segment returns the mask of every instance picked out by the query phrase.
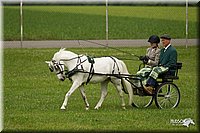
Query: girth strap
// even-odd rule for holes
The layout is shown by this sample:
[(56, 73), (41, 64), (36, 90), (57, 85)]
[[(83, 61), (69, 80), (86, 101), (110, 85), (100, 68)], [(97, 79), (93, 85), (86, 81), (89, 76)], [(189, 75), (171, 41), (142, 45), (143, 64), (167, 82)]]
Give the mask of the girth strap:
[(94, 74), (94, 69), (93, 65), (95, 62), (93, 58), (88, 56), (87, 55), (88, 61), (90, 64), (91, 64), (89, 73), (86, 83), (86, 85), (89, 83), (92, 78)]
[[(111, 55), (110, 57), (114, 62), (112, 74), (114, 74), (115, 70), (115, 66), (117, 66), (118, 72), (119, 76), (120, 75), (120, 71), (117, 61), (115, 59), (115, 57), (114, 59)], [(125, 89), (125, 87), (123, 83), (122, 79), (121, 77), (121, 81), (122, 89), (127, 95), (128, 93)]]
[(110, 57), (114, 62), (112, 73), (113, 75), (115, 71), (115, 66), (117, 66), (118, 71), (120, 75), (120, 72), (119, 67), (115, 59), (111, 56)]

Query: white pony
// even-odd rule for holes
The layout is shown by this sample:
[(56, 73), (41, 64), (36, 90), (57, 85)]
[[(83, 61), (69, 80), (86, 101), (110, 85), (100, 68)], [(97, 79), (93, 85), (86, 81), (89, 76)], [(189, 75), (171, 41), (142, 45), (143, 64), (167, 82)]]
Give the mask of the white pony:
[[(46, 61), (46, 63), (48, 63), (49, 68), (51, 71), (56, 73), (58, 78), (63, 81), (67, 77), (72, 80), (72, 85), (69, 91), (66, 93), (64, 101), (61, 107), (62, 110), (66, 109), (67, 103), (69, 98), (74, 91), (78, 88), (79, 88), (86, 106), (86, 110), (90, 109), (89, 108), (89, 104), (84, 90), (84, 84), (91, 83), (101, 83), (101, 96), (99, 101), (95, 107), (95, 109), (99, 109), (101, 106), (107, 94), (107, 86), (110, 80), (116, 88), (118, 92), (121, 99), (122, 104), (121, 105), (124, 110), (125, 108), (125, 103), (123, 95), (123, 87), (125, 87), (129, 95), (129, 105), (131, 105), (133, 100), (132, 99), (133, 93), (132, 88), (130, 83), (123, 78), (119, 78), (115, 76), (111, 76), (114, 75), (125, 74), (129, 74), (126, 66), (123, 61), (116, 59), (118, 58), (112, 57), (90, 58), (84, 55), (78, 55), (72, 52), (68, 51), (65, 50), (65, 48), (61, 48), (58, 52), (55, 53), (51, 61)], [(66, 74), (64, 70), (64, 65), (67, 69), (68, 71)]]

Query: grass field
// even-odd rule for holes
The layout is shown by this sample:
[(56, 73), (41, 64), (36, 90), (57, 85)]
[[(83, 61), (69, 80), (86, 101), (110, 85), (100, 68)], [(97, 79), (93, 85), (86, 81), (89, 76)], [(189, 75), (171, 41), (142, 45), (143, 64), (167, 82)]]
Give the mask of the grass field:
[[(57, 40), (100, 39), (106, 39), (105, 28), (105, 6), (24, 6), (23, 9), (24, 37), (25, 40)], [(156, 34), (160, 35), (164, 33), (168, 33), (174, 38), (185, 38), (185, 7), (175, 6), (109, 6), (109, 39), (144, 39), (148, 38), (152, 34)], [(4, 28), (3, 30), (4, 40), (20, 40), (20, 23), (19, 6), (3, 6), (4, 14)], [(198, 7), (189, 7), (189, 11), (188, 15), (189, 21), (189, 38), (198, 38)]]
[[(116, 91), (112, 85), (109, 84), (108, 95), (100, 110), (93, 110), (100, 96), (100, 86), (96, 84), (85, 86), (88, 99), (91, 107), (89, 111), (85, 111), (84, 103), (78, 89), (70, 98), (68, 107), (66, 111), (61, 111), (60, 108), (65, 94), (69, 89), (72, 83), (68, 80), (64, 82), (59, 81), (55, 75), (49, 71), (47, 66), (44, 61), (52, 59), (53, 54), (59, 49), (4, 49), (4, 64), (3, 68), (4, 72), (3, 76), (4, 80), (4, 131), (73, 131), (77, 132), (86, 131), (149, 131), (171, 131), (175, 132), (182, 131), (189, 132), (198, 130), (199, 124), (198, 126), (197, 103), (199, 98), (197, 96), (198, 87), (197, 83), (198, 63), (198, 48), (194, 46), (187, 49), (184, 47), (176, 47), (179, 54), (178, 58), (179, 61), (183, 62), (183, 67), (179, 74), (180, 79), (174, 82), (179, 86), (181, 93), (181, 101), (179, 106), (175, 109), (160, 110), (153, 104), (150, 108), (144, 109), (138, 109), (127, 106), (127, 110), (122, 110), (120, 106), (120, 100)], [(79, 54), (86, 54), (98, 56), (112, 55), (118, 57), (132, 58), (121, 53), (111, 49), (93, 48), (79, 49), (81, 48), (74, 48), (72, 49), (67, 49)], [(196, 124), (195, 126), (192, 125), (188, 128), (179, 125), (172, 125), (170, 122), (171, 119), (183, 119), (188, 117), (193, 119)], [(140, 62), (134, 59), (135, 60), (124, 60), (131, 74), (136, 73)], [(146, 48), (143, 47), (139, 48), (120, 48), (123, 50), (140, 55), (144, 54)], [(128, 97), (126, 94), (126, 103), (128, 103)]]

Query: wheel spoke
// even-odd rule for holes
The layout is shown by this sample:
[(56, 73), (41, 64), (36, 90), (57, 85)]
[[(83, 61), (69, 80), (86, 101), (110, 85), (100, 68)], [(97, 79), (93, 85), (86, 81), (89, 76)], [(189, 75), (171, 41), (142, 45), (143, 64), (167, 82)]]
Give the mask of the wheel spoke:
[(168, 99), (169, 103), (173, 106), (174, 106), (174, 102), (173, 104), (170, 99)]
[(133, 100), (134, 106), (135, 106), (139, 108), (145, 108), (151, 105), (152, 101), (153, 101), (153, 97), (151, 96), (143, 96), (135, 95), (133, 96)]
[(158, 89), (158, 93), (157, 91), (155, 99), (156, 101), (156, 105), (160, 108), (172, 108), (176, 107), (179, 103), (180, 99), (180, 93), (178, 88), (175, 84), (171, 83), (164, 83), (160, 85)]

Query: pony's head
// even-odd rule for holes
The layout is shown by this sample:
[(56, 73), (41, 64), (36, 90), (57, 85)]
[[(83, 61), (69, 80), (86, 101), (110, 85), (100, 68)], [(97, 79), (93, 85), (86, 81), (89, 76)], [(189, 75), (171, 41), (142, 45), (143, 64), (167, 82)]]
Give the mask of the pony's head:
[(64, 72), (64, 64), (61, 64), (61, 63), (54, 60), (50, 60), (52, 61), (45, 61), (48, 65), (49, 69), (51, 72), (55, 72), (59, 80), (60, 79), (62, 81), (66, 80), (65, 79)]

